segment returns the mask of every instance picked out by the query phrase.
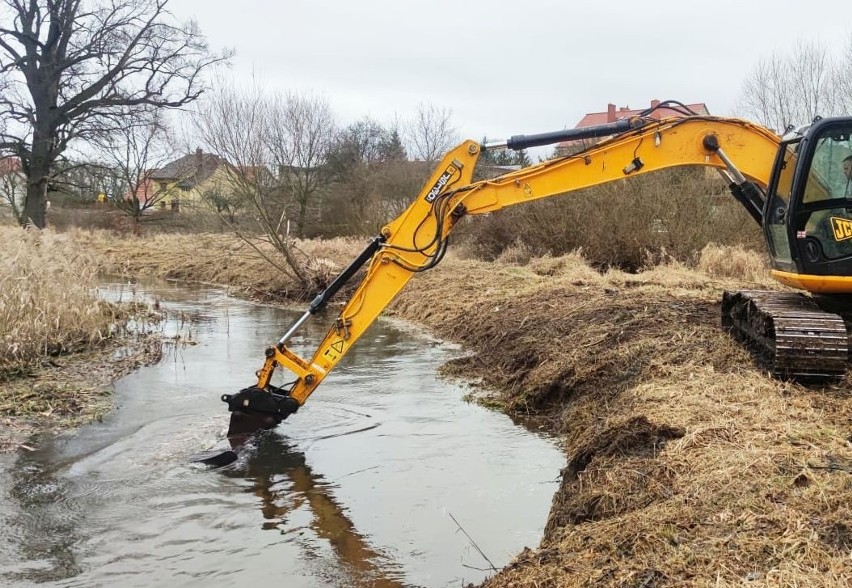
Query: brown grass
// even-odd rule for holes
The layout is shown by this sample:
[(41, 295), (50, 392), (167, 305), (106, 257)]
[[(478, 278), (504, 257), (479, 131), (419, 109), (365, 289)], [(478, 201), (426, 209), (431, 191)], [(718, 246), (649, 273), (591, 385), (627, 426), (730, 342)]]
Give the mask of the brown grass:
[(745, 281), (760, 283), (765, 283), (768, 276), (768, 269), (766, 256), (755, 251), (739, 245), (735, 246), (723, 246), (713, 243), (704, 247), (700, 253), (697, 268), (709, 276), (718, 277), (736, 278)]
[[(772, 379), (756, 368), (749, 354), (722, 331), (718, 320), (720, 291), (771, 283), (756, 263), (727, 264), (723, 273), (709, 259), (732, 259), (740, 252), (716, 249), (705, 257), (707, 273), (672, 263), (637, 274), (610, 271), (601, 276), (583, 264), (582, 257), (536, 259), (524, 268), (454, 261), (419, 277), (393, 307), (398, 315), (433, 325), (439, 335), (462, 342), (472, 354), (450, 363), (446, 370), (499, 391), (501, 404), (513, 415), (533, 415), (561, 437), (569, 459), (540, 547), (525, 552), (483, 586), (642, 586), (847, 586), (852, 582), (852, 399), (848, 392), (852, 377), (835, 386), (809, 388)], [(439, 289), (443, 293), (426, 309), (416, 291)]]
[[(17, 227), (3, 225), (0, 229), (0, 246), (5, 254), (0, 259), (0, 415), (0, 452), (11, 450), (22, 445), (34, 432), (55, 428), (62, 429), (98, 418), (110, 405), (110, 382), (139, 365), (157, 361), (160, 351), (159, 338), (155, 335), (131, 336), (122, 329), (127, 319), (141, 310), (132, 305), (114, 305), (99, 299), (96, 291), (98, 265), (71, 237), (50, 232), (25, 231)], [(111, 352), (119, 347), (124, 351), (120, 357)]]
[[(73, 239), (95, 254), (99, 269), (103, 274), (138, 277), (146, 276), (192, 282), (227, 286), (237, 293), (263, 298), (300, 300), (311, 294), (293, 279), (275, 268), (268, 259), (284, 263), (271, 246), (260, 241), (255, 242), (261, 253), (233, 235), (210, 234), (188, 235), (160, 234), (137, 238), (117, 239), (110, 233), (103, 231), (76, 231), (71, 233)], [(304, 265), (315, 286), (325, 286), (366, 244), (366, 240), (355, 238), (337, 238), (329, 240), (302, 240), (294, 242), (297, 255)]]
[(46, 357), (96, 346), (111, 337), (117, 325), (117, 307), (98, 299), (96, 292), (97, 265), (69, 237), (48, 232), (28, 232), (15, 227), (3, 227), (0, 231), (0, 247), (4, 253), (0, 261), (0, 349), (0, 376), (6, 376), (26, 370)]

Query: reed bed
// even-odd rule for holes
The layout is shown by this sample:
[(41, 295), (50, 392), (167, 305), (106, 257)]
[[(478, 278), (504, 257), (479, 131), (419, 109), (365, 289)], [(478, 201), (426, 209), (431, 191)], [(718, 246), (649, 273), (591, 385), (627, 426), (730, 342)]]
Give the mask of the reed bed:
[(1, 227), (0, 232), (0, 246), (4, 254), (0, 258), (0, 363), (0, 377), (5, 378), (25, 372), (46, 359), (63, 353), (96, 347), (113, 335), (122, 311), (113, 305), (99, 299), (96, 292), (98, 267), (93, 258), (80, 249), (79, 245), (67, 236), (45, 231), (28, 231), (15, 227)]

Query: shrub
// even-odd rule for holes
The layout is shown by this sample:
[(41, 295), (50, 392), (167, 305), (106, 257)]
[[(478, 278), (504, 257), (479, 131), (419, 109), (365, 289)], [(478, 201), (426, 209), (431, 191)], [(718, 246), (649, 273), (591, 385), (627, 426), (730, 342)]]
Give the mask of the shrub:
[(759, 227), (727, 192), (724, 185), (702, 169), (678, 168), (655, 172), (628, 180), (619, 181), (508, 209), (466, 222), (458, 229), (467, 250), (486, 260), (496, 259), (503, 250), (519, 241), (527, 245), (534, 255), (548, 253), (557, 256), (581, 247), (587, 260), (597, 267), (616, 267), (630, 271), (638, 270), (650, 259), (664, 258), (690, 262), (707, 243), (762, 248), (762, 239)]

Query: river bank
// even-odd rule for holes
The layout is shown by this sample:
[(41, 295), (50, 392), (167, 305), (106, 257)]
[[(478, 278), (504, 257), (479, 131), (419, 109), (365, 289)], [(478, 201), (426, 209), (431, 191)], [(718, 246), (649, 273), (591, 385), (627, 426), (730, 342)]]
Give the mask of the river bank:
[[(483, 586), (737, 586), (840, 586), (852, 582), (852, 425), (851, 378), (836, 385), (810, 388), (770, 378), (754, 365), (751, 356), (720, 329), (718, 304), (723, 290), (774, 287), (756, 254), (728, 249), (708, 251), (693, 269), (670, 263), (636, 274), (595, 271), (577, 255), (532, 260), (523, 265), (481, 262), (450, 257), (434, 270), (417, 275), (385, 313), (426, 326), (438, 337), (461, 344), (468, 354), (445, 365), (442, 371), (470, 383), (512, 416), (532, 416), (561, 438), (568, 459), (540, 546), (525, 551)], [(162, 237), (119, 243), (98, 235), (77, 235), (79, 244), (95, 254), (102, 271), (221, 284), (241, 295), (292, 302), (293, 286), (236, 240), (225, 237)], [(309, 254), (341, 269), (360, 247), (355, 241), (316, 245)]]
[[(837, 385), (811, 388), (772, 379), (756, 367), (749, 354), (719, 328), (719, 303), (723, 290), (778, 287), (768, 278), (760, 254), (728, 248), (708, 249), (693, 269), (671, 263), (636, 274), (595, 271), (578, 256), (531, 260), (523, 266), (448, 258), (436, 270), (417, 275), (386, 313), (424, 325), (440, 337), (463, 344), (469, 355), (446, 365), (443, 370), (492, 392), (489, 399), (512, 415), (533, 415), (562, 439), (569, 458), (542, 542), (487, 582), (485, 586), (663, 586), (788, 585), (833, 586), (849, 584), (852, 554), (852, 479), (852, 402), (849, 378)], [(226, 263), (208, 264), (189, 246), (186, 253), (201, 267), (233, 268), (233, 255)], [(250, 285), (252, 275), (268, 277), (268, 272), (253, 270), (239, 279)]]
[[(776, 586), (841, 586), (852, 580), (852, 400), (849, 377), (837, 385), (811, 388), (770, 378), (755, 366), (750, 355), (719, 328), (719, 300), (723, 289), (769, 287), (773, 284), (718, 277), (676, 266), (658, 267), (637, 275), (599, 274), (571, 260), (553, 271), (554, 259), (522, 268), (483, 266), (443, 267), (422, 276), (394, 307), (401, 316), (429, 323), (439, 336), (461, 342), (472, 354), (445, 367), (447, 371), (500, 391), (499, 399), (509, 413), (536, 415), (563, 439), (569, 461), (553, 503), (542, 543), (523, 554), (483, 586)], [(424, 305), (422, 292), (441, 292)]]
[[(138, 366), (158, 361), (161, 343), (155, 330), (140, 328), (146, 324), (154, 324), (162, 318), (147, 305), (132, 301), (121, 303), (106, 300), (98, 294), (98, 266), (79, 242), (67, 236), (50, 232), (25, 231), (17, 227), (0, 226), (0, 248), (4, 253), (0, 262), (0, 370), (0, 452), (29, 447), (33, 434), (69, 429), (99, 418), (110, 406), (110, 384)], [(126, 328), (129, 320), (135, 320), (137, 327), (132, 330)]]
[(0, 393), (0, 453), (18, 449), (29, 450), (35, 441), (34, 435), (56, 434), (102, 418), (112, 407), (111, 386), (116, 380), (142, 366), (156, 363), (161, 358), (161, 342), (158, 336), (118, 336), (95, 349), (54, 358), (30, 370), (26, 376), (4, 381)]

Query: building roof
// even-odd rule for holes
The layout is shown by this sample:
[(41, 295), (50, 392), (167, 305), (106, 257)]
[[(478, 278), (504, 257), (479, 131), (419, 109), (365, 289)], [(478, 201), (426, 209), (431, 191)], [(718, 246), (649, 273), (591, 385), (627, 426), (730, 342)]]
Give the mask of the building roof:
[[(631, 109), (627, 106), (616, 109), (616, 104), (609, 104), (607, 111), (588, 113), (578, 122), (575, 128), (583, 128), (615, 121), (636, 116), (649, 108), (645, 107), (638, 109)], [(681, 117), (685, 116), (681, 112), (664, 107), (655, 110), (648, 116), (657, 120), (670, 117)], [(700, 115), (705, 115), (710, 114), (705, 103), (686, 104), (685, 106), (690, 110)], [(660, 104), (660, 100), (652, 100), (650, 106), (652, 108)]]
[(211, 177), (225, 160), (214, 154), (204, 153), (200, 148), (196, 152), (186, 155), (150, 173), (150, 179), (156, 181), (173, 181), (184, 182), (190, 185), (196, 185)]
[[(650, 108), (655, 108), (662, 103), (655, 99), (650, 102), (650, 107), (644, 107), (640, 109), (631, 109), (627, 106), (617, 108), (615, 104), (609, 103), (606, 111), (587, 113), (573, 128), (584, 128), (609, 123), (639, 115)], [(575, 153), (592, 145), (604, 139), (598, 138), (593, 140), (572, 140), (560, 142), (556, 146), (556, 154), (561, 155)], [(646, 116), (658, 120), (665, 118), (677, 117), (681, 118), (685, 116), (682, 112), (665, 107), (659, 107)], [(708, 115), (709, 113), (705, 103), (685, 104), (687, 109), (700, 115)]]

